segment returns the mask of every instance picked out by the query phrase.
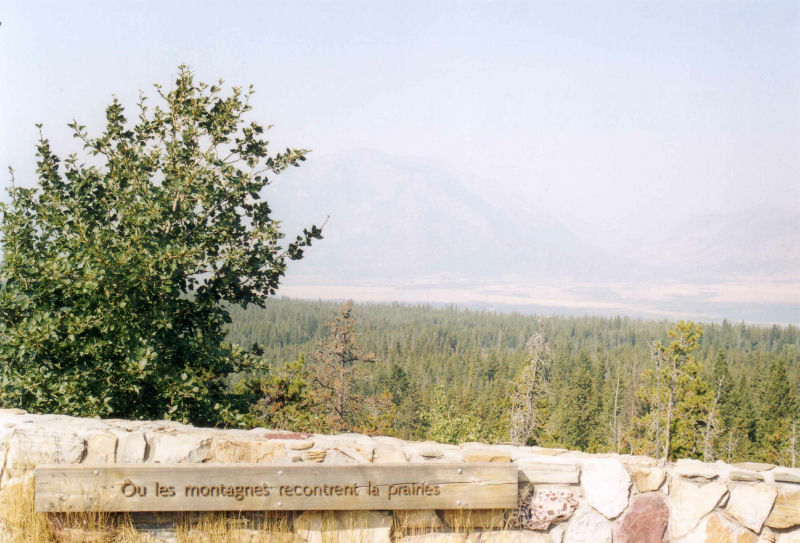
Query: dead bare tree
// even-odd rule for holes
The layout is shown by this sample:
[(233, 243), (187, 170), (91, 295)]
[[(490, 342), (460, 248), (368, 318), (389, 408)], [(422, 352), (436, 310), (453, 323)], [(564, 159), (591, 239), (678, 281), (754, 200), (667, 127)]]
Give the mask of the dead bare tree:
[(544, 417), (543, 409), (548, 392), (548, 387), (551, 353), (547, 345), (542, 322), (540, 320), (538, 333), (531, 336), (526, 344), (527, 356), (524, 364), (515, 380), (510, 383), (511, 397), (511, 408), (509, 437), (514, 444), (526, 445), (541, 425)]
[(612, 427), (614, 443), (614, 452), (619, 455), (620, 449), (619, 415), (619, 397), (621, 380), (619, 364), (617, 362), (617, 377), (614, 398), (613, 416)]
[(719, 429), (716, 418), (715, 417), (716, 409), (720, 399), (724, 382), (724, 376), (718, 381), (717, 391), (714, 402), (709, 410), (704, 435), (704, 451), (703, 456), (704, 462), (708, 462), (713, 461), (712, 454), (712, 449), (711, 445), (713, 440)]
[(661, 346), (661, 342), (651, 342), (649, 345), (651, 349), (651, 357), (655, 365), (656, 389), (656, 413), (654, 419), (654, 430), (656, 447), (656, 457), (662, 457), (662, 431), (661, 427), (662, 415), (662, 387), (661, 383), (662, 373), (663, 351)]
[(314, 400), (320, 406), (324, 418), (329, 427), (336, 431), (352, 431), (360, 428), (368, 417), (368, 402), (359, 394), (357, 384), (368, 377), (362, 366), (375, 362), (375, 354), (363, 352), (356, 341), (355, 320), (352, 315), (352, 301), (347, 301), (330, 325), (328, 339), (321, 343), (310, 366), (310, 371), (314, 388)]

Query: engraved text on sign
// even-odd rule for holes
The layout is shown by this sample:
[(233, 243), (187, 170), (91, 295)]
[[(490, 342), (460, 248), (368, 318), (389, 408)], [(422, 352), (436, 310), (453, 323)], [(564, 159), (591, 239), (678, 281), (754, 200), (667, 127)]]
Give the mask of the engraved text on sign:
[(429, 465), (392, 465), (296, 466), (232, 465), (107, 465), (101, 466), (67, 465), (39, 466), (36, 471), (36, 507), (37, 511), (196, 511), (295, 510), (380, 510), (403, 509), (500, 509), (517, 507), (517, 468), (510, 465), (482, 464), (443, 464)]

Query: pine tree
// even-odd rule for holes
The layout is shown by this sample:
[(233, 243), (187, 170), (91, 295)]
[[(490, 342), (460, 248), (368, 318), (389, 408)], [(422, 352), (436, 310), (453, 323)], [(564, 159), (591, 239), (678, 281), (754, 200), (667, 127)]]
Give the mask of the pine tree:
[(597, 397), (594, 390), (591, 364), (587, 353), (583, 350), (579, 355), (577, 363), (569, 377), (566, 389), (561, 392), (563, 399), (559, 406), (562, 415), (558, 417), (557, 432), (561, 445), (568, 448), (582, 450), (589, 450), (595, 439), (597, 431)]
[(312, 398), (321, 411), (324, 423), (331, 429), (338, 432), (344, 431), (385, 432), (390, 426), (391, 397), (385, 394), (373, 395), (364, 395), (364, 388), (369, 376), (365, 366), (374, 364), (376, 359), (374, 353), (366, 353), (357, 342), (356, 323), (352, 313), (353, 305), (351, 300), (343, 305), (338, 314), (330, 324), (328, 337), (317, 349), (314, 360), (310, 367), (313, 385)]
[(792, 425), (797, 415), (797, 400), (795, 392), (788, 379), (786, 363), (782, 357), (775, 357), (771, 364), (761, 392), (762, 404), (758, 424), (758, 436), (762, 449), (762, 457), (765, 461), (783, 464), (790, 463), (792, 450)]
[(642, 452), (657, 454), (664, 459), (671, 459), (677, 456), (701, 457), (704, 447), (703, 439), (715, 398), (700, 374), (700, 367), (692, 354), (697, 351), (702, 333), (702, 327), (691, 322), (680, 321), (669, 333), (671, 340), (667, 346), (658, 341), (652, 345), (652, 358), (655, 367), (646, 375), (645, 385), (638, 393), (643, 402), (644, 412), (637, 422), (641, 432), (639, 443), (653, 442), (656, 447)]

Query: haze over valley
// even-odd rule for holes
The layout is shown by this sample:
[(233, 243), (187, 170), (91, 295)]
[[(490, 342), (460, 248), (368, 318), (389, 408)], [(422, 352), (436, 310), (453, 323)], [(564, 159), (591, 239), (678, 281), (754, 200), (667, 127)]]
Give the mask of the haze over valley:
[(458, 173), (431, 160), (407, 158), (364, 149), (311, 158), (302, 168), (287, 173), (270, 191), (270, 200), (289, 234), (309, 224), (326, 221), (323, 240), (307, 251), (305, 259), (292, 264), (280, 294), (292, 297), (448, 303), (506, 311), (610, 315), (615, 314), (651, 318), (693, 318), (703, 320), (740, 320), (765, 323), (797, 323), (800, 319), (800, 236), (800, 212), (764, 205), (742, 211), (687, 217), (675, 224), (576, 224), (567, 217), (556, 217), (523, 194), (516, 199), (496, 193), (493, 182)]

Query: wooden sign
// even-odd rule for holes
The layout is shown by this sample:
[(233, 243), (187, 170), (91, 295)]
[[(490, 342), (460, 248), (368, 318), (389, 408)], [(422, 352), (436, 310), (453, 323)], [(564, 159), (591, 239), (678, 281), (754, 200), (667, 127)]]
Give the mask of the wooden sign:
[(182, 464), (176, 465), (116, 465), (96, 466), (76, 465), (50, 465), (37, 467), (35, 477), (36, 512), (104, 511), (113, 512), (154, 511), (345, 510), (443, 509), (516, 509), (518, 500), (518, 472), (515, 466), (491, 464), (387, 464), (291, 466)]

